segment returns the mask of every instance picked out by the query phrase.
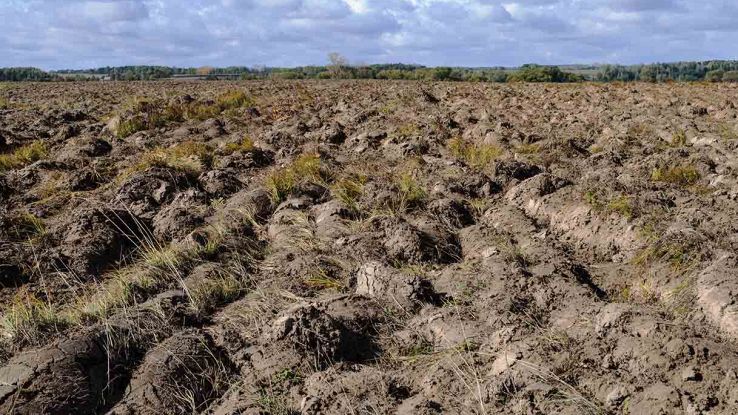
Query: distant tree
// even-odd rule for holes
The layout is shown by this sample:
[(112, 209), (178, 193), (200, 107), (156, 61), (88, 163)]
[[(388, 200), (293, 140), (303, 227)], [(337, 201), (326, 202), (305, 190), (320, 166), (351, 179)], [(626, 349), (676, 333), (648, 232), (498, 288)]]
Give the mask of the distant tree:
[(712, 82), (719, 82), (723, 80), (724, 72), (725, 71), (719, 70), (714, 70), (707, 72), (705, 76), (705, 81)]
[(333, 78), (341, 78), (344, 74), (348, 65), (348, 61), (345, 57), (340, 54), (336, 52), (333, 52), (328, 55), (329, 63), (328, 70)]
[(214, 68), (210, 66), (205, 66), (197, 68), (196, 73), (197, 75), (206, 76), (211, 74), (214, 70)]
[(723, 74), (722, 80), (725, 82), (738, 82), (738, 71), (728, 71)]

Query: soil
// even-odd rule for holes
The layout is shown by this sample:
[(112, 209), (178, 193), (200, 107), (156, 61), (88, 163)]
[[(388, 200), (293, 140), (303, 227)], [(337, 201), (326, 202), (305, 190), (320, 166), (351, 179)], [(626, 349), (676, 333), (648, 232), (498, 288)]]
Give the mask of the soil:
[(0, 110), (0, 335), (0, 412), (19, 414), (646, 414), (738, 414), (738, 86), (727, 84), (507, 84), (347, 81), (213, 82), (155, 82), (20, 83), (0, 85), (9, 108)]

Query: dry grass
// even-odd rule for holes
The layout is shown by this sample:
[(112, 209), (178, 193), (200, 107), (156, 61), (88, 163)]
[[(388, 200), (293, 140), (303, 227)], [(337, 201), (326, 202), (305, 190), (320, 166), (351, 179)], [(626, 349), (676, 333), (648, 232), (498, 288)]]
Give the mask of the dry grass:
[(483, 169), (489, 166), (490, 163), (500, 157), (503, 153), (502, 149), (494, 145), (467, 143), (461, 137), (450, 139), (447, 146), (452, 155), (458, 159), (463, 161), (469, 166), (475, 169)]
[(212, 165), (213, 159), (213, 149), (206, 144), (192, 141), (188, 141), (168, 148), (157, 147), (146, 152), (140, 156), (140, 161), (131, 167), (123, 171), (119, 177), (120, 182), (132, 174), (146, 170), (152, 167), (164, 167), (173, 169), (184, 173), (191, 176), (197, 176)]
[(6, 154), (0, 154), (0, 172), (12, 169), (18, 169), (41, 159), (47, 156), (49, 151), (46, 145), (40, 141), (36, 141), (16, 149), (12, 153)]
[(59, 332), (70, 325), (71, 321), (48, 302), (38, 298), (33, 294), (25, 290), (19, 290), (3, 311), (0, 323), (3, 336), (15, 343), (24, 344), (37, 344), (44, 340), (45, 336), (51, 333)]
[(299, 157), (291, 164), (280, 169), (275, 170), (266, 177), (265, 184), (270, 193), (272, 199), (276, 204), (286, 199), (295, 187), (301, 183), (311, 182), (319, 184), (326, 184), (330, 178), (330, 174), (322, 167), (320, 157), (316, 154), (304, 154)]
[(651, 174), (651, 180), (657, 182), (662, 182), (685, 187), (697, 184), (701, 176), (694, 166), (687, 164), (671, 167), (660, 167), (653, 170)]

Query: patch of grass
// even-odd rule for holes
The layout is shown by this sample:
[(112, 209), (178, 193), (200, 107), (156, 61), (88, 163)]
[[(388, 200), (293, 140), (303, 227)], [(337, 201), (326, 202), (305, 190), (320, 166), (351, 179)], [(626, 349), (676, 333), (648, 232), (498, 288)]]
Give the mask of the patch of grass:
[(738, 131), (736, 131), (735, 127), (727, 123), (720, 123), (717, 127), (717, 132), (720, 137), (725, 140), (734, 140), (738, 139)]
[(348, 208), (355, 212), (359, 211), (358, 202), (362, 195), (364, 186), (367, 181), (367, 177), (362, 175), (358, 175), (354, 177), (346, 177), (335, 182), (331, 188), (331, 190), (336, 197)]
[(668, 262), (674, 272), (678, 272), (689, 268), (700, 260), (697, 247), (685, 242), (679, 241), (672, 241), (668, 242), (660, 241), (656, 241), (640, 252), (632, 261), (634, 265), (644, 266), (657, 261), (664, 261)]
[(48, 148), (42, 141), (36, 141), (16, 149), (12, 153), (6, 154), (0, 154), (0, 172), (12, 169), (22, 168), (27, 165), (44, 158), (48, 155)]
[(46, 234), (46, 228), (44, 220), (28, 212), (23, 211), (12, 217), (8, 224), (9, 228), (9, 233), (16, 239), (21, 240), (29, 238), (32, 239), (36, 239)]
[(10, 102), (8, 99), (1, 97), (0, 98), (0, 110), (6, 110), (10, 108), (11, 106)]
[(229, 91), (222, 94), (216, 98), (216, 104), (222, 112), (229, 109), (237, 108), (247, 106), (254, 106), (255, 102), (244, 92), (240, 90), (232, 90), (234, 91)]
[(616, 213), (627, 218), (633, 218), (634, 211), (629, 197), (625, 196), (619, 196), (609, 201), (606, 207), (606, 211)]
[(586, 203), (591, 206), (593, 211), (597, 212), (612, 213), (616, 213), (629, 219), (633, 218), (635, 211), (631, 202), (631, 198), (625, 195), (617, 196), (609, 199), (600, 192), (594, 190), (590, 190), (584, 193), (583, 198)]
[(653, 170), (651, 174), (651, 181), (668, 183), (684, 187), (695, 185), (700, 180), (700, 175), (694, 166), (687, 164), (671, 167), (660, 167)]
[(401, 139), (405, 139), (417, 136), (421, 134), (421, 130), (416, 124), (412, 123), (406, 123), (397, 128), (395, 135)]
[(4, 309), (0, 323), (4, 336), (16, 342), (27, 344), (37, 344), (41, 338), (51, 333), (59, 332), (69, 326), (70, 322), (50, 304), (37, 298), (34, 294), (21, 289), (13, 298), (8, 306)]
[(144, 153), (140, 157), (141, 161), (125, 171), (121, 177), (127, 177), (133, 173), (143, 171), (152, 167), (165, 167), (180, 171), (192, 176), (197, 176), (205, 169), (211, 167), (213, 160), (213, 149), (206, 144), (192, 141), (188, 141), (168, 148), (157, 147)]
[(255, 147), (254, 141), (248, 136), (245, 136), (240, 142), (234, 143), (227, 143), (223, 149), (223, 153), (227, 155), (232, 154), (236, 152), (243, 152), (245, 153), (253, 151)]
[(116, 134), (117, 138), (125, 138), (136, 133), (147, 129), (147, 126), (143, 119), (138, 117), (133, 118), (120, 121)]
[(266, 177), (265, 184), (270, 193), (273, 202), (278, 203), (286, 199), (295, 187), (300, 183), (311, 182), (319, 184), (325, 184), (330, 179), (330, 175), (326, 170), (322, 168), (320, 157), (316, 154), (304, 154), (299, 157), (291, 164), (280, 169), (275, 170)]
[(530, 155), (537, 154), (541, 152), (541, 146), (537, 144), (533, 143), (529, 144), (522, 144), (516, 147), (516, 152), (520, 154)]
[(338, 280), (332, 277), (323, 269), (318, 270), (304, 279), (304, 283), (308, 286), (322, 290), (331, 289), (339, 291), (345, 289), (345, 284)]
[(222, 272), (214, 278), (206, 280), (205, 282), (190, 290), (189, 295), (192, 306), (198, 310), (208, 312), (213, 310), (219, 305), (228, 303), (240, 297), (247, 289), (245, 282), (232, 272)]
[(687, 145), (687, 139), (686, 132), (683, 128), (679, 128), (672, 132), (672, 138), (671, 136), (670, 146), (678, 148), (683, 147)]
[(484, 169), (493, 161), (501, 156), (503, 152), (499, 147), (492, 145), (467, 143), (462, 138), (458, 137), (450, 139), (447, 146), (452, 155), (458, 159), (463, 161), (472, 168), (479, 169)]
[(405, 172), (396, 177), (395, 182), (398, 188), (401, 205), (408, 207), (414, 207), (423, 203), (427, 197), (427, 192), (411, 172)]

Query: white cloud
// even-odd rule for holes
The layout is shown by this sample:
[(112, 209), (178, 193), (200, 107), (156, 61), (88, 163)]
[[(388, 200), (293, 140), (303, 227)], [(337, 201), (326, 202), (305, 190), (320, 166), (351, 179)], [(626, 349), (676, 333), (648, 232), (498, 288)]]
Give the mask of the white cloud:
[(49, 69), (130, 64), (209, 65), (248, 65), (259, 64), (287, 66), (325, 63), (327, 52), (338, 51), (353, 61), (372, 62), (403, 62), (433, 65), (515, 65), (529, 62), (552, 63), (620, 61), (624, 63), (713, 58), (734, 58), (738, 50), (738, 5), (721, 0), (704, 0), (698, 3), (684, 0), (189, 0), (0, 0), (0, 20), (6, 25), (0, 35), (0, 65), (34, 65)]

